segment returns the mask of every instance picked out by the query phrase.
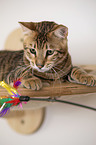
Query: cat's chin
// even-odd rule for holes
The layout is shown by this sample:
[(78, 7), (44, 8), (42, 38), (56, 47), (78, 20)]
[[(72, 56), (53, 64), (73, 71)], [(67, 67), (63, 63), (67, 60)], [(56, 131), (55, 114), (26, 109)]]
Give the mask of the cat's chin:
[(50, 70), (46, 68), (42, 68), (40, 69), (36, 66), (31, 68), (33, 68), (33, 69), (39, 72), (43, 72), (41, 73), (47, 72)]
[(44, 72), (42, 73), (47, 72), (45, 70), (41, 69), (37, 68), (39, 69), (35, 69), (39, 72)]

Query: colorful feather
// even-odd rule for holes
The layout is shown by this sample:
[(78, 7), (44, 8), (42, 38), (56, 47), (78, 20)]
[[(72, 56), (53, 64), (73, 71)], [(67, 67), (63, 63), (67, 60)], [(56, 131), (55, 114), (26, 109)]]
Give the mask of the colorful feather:
[(13, 87), (17, 89), (19, 86), (20, 84), (21, 86), (21, 78), (20, 78), (16, 80), (15, 79), (13, 86)]
[(7, 84), (3, 81), (0, 82), (0, 86), (4, 87), (8, 92), (10, 96), (1, 96), (0, 99), (0, 117), (2, 117), (7, 113), (10, 111), (10, 107), (19, 105), (19, 103), (21, 107), (22, 105), (22, 104), (19, 99), (20, 96), (17, 90), (18, 87), (21, 83), (21, 79), (17, 79), (19, 80), (14, 81), (13, 87), (11, 87), (11, 86)]

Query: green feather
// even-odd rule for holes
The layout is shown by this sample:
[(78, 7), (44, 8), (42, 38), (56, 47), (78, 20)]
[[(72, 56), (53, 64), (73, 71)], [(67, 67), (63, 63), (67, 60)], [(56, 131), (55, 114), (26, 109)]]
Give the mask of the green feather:
[(6, 105), (5, 104), (4, 108), (8, 108), (12, 106), (12, 104), (8, 103), (5, 102), (11, 101), (13, 99), (9, 98), (7, 98), (3, 97), (5, 98), (1, 97), (0, 100), (0, 106), (1, 106), (5, 103), (6, 103)]

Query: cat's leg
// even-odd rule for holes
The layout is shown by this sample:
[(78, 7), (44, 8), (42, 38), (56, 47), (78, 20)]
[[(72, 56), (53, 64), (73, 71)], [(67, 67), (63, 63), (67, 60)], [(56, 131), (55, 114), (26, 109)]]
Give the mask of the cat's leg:
[(20, 67), (19, 69), (15, 69), (15, 70), (10, 72), (6, 77), (5, 82), (11, 85), (12, 86), (13, 86), (13, 82), (16, 80), (20, 79), (21, 77), (21, 86), (26, 88), (29, 89), (36, 90), (40, 90), (42, 87), (42, 81), (38, 78), (32, 75), (32, 72), (30, 71), (25, 70), (25, 68), (21, 67), (23, 68)]
[[(19, 86), (29, 89), (36, 90), (40, 90), (42, 87), (42, 81), (38, 78), (33, 76), (30, 78), (21, 78), (21, 85)], [(10, 81), (9, 80), (5, 82), (9, 84), (12, 86), (13, 86), (13, 81), (8, 82)], [(20, 79), (18, 77), (17, 76), (16, 80)], [(13, 80), (15, 80), (14, 78)]]
[(40, 79), (34, 76), (32, 78), (22, 79), (22, 86), (28, 89), (36, 90), (40, 90), (42, 87), (42, 83)]
[(96, 77), (93, 76), (89, 74), (81, 68), (77, 67), (73, 67), (69, 75), (68, 76), (68, 80), (71, 82), (85, 85), (90, 86), (96, 86)]

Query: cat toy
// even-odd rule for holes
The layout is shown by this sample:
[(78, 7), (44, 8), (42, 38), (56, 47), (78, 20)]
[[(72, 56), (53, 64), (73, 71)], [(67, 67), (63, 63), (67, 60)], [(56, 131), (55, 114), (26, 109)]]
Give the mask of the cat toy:
[(19, 99), (20, 95), (17, 90), (18, 87), (21, 83), (21, 79), (17, 79), (19, 80), (14, 81), (13, 87), (11, 87), (11, 86), (7, 84), (3, 81), (0, 82), (0, 86), (4, 87), (8, 92), (10, 96), (1, 96), (0, 99), (0, 107), (1, 105), (0, 110), (0, 117), (2, 117), (7, 113), (9, 112), (11, 107), (14, 106), (21, 105), (21, 103)]
[(9, 96), (1, 96), (0, 99), (0, 117), (2, 117), (8, 113), (12, 107), (17, 106), (23, 107), (22, 106), (22, 102), (27, 102), (32, 100), (35, 101), (43, 101), (52, 102), (56, 102), (68, 104), (76, 106), (81, 107), (88, 109), (90, 109), (96, 111), (96, 108), (91, 107), (84, 105), (80, 104), (67, 101), (54, 98), (49, 98), (51, 97), (45, 98), (40, 98), (25, 96), (21, 96), (19, 92), (17, 90), (19, 86), (21, 83), (21, 78), (18, 78), (20, 79), (14, 81), (13, 86), (12, 88), (11, 86), (7, 84), (3, 81), (0, 82), (0, 86), (4, 87), (8, 92), (9, 94)]

